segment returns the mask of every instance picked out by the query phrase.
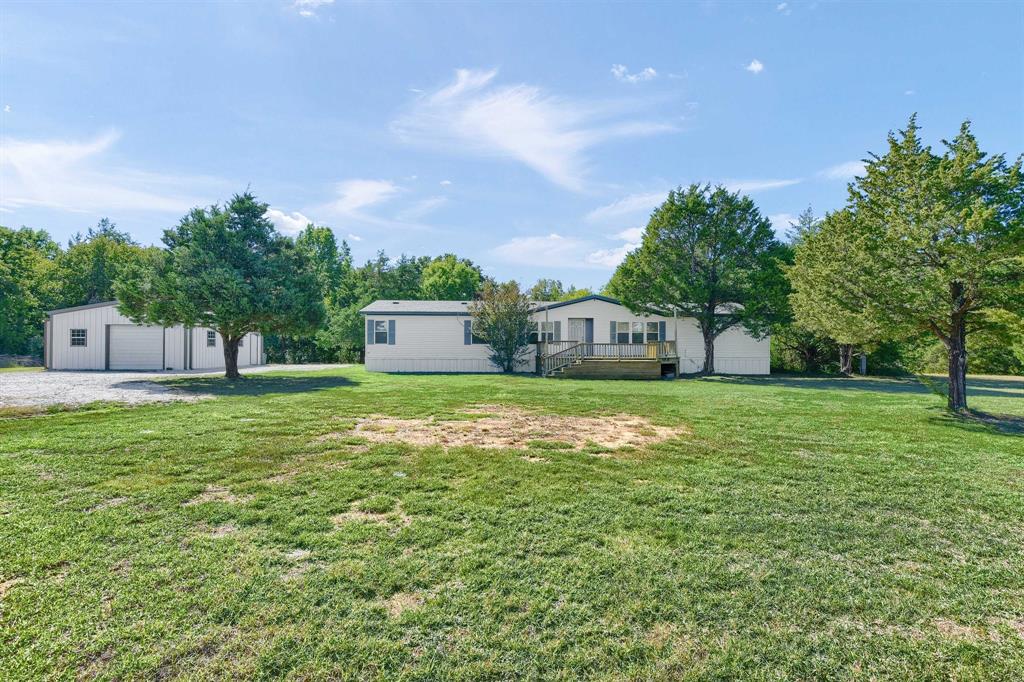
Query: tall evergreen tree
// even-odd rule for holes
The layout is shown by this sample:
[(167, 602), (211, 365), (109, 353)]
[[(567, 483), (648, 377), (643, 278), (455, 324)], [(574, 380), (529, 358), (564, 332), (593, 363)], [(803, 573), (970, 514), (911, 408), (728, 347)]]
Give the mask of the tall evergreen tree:
[(324, 317), (323, 295), (315, 270), (306, 251), (297, 248), (292, 240), (277, 233), (272, 223), (265, 215), (268, 207), (247, 192), (236, 196), (225, 205), (194, 209), (181, 220), (177, 228), (166, 230), (163, 239), (166, 250), (155, 253), (147, 266), (138, 268), (117, 283), (116, 288), (122, 311), (135, 321), (151, 324), (201, 326), (214, 328), (222, 336), (227, 378), (238, 379), (237, 358), (239, 343), (246, 333), (258, 331), (284, 334), (316, 331)]
[(721, 187), (695, 185), (670, 191), (666, 201), (654, 211), (646, 228), (641, 246), (629, 254), (614, 274), (607, 289), (633, 311), (639, 313), (661, 313), (675, 308), (680, 315), (695, 318), (702, 333), (705, 359), (702, 373), (714, 373), (714, 342), (723, 332), (740, 324), (756, 336), (766, 334), (782, 313), (779, 294), (786, 288), (779, 261), (781, 244), (776, 240), (771, 225), (749, 198), (732, 193)]
[(866, 255), (857, 250), (857, 229), (855, 213), (849, 209), (827, 215), (814, 230), (804, 232), (796, 245), (794, 263), (787, 270), (792, 288), (790, 299), (796, 324), (806, 329), (826, 335), (839, 345), (840, 373), (846, 375), (853, 374), (853, 349), (877, 341), (884, 335), (868, 309), (869, 301), (851, 276), (852, 266)]

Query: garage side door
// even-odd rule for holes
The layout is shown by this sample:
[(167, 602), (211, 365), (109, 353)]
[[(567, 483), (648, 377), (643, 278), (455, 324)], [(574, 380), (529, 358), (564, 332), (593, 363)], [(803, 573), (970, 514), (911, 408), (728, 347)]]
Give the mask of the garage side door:
[(163, 329), (159, 327), (128, 325), (111, 325), (109, 329), (109, 370), (161, 370), (163, 361)]

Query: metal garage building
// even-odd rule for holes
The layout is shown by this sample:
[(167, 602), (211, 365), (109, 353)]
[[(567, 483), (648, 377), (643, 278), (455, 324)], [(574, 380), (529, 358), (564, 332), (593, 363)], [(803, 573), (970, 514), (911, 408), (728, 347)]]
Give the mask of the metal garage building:
[[(224, 369), (222, 338), (213, 329), (176, 325), (172, 327), (147, 326), (134, 323), (118, 311), (116, 301), (106, 302), (49, 311), (44, 330), (44, 360), (47, 368), (61, 370), (149, 370)], [(265, 364), (263, 340), (259, 332), (246, 335), (239, 349), (238, 366), (242, 367)]]

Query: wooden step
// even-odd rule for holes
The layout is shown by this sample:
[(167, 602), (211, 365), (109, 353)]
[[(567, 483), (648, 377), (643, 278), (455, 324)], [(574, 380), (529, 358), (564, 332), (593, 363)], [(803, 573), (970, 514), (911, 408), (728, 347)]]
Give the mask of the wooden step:
[(560, 369), (558, 376), (569, 378), (611, 378), (634, 379), (661, 379), (661, 362), (657, 360), (638, 359), (622, 360), (585, 359), (579, 363), (567, 366)]

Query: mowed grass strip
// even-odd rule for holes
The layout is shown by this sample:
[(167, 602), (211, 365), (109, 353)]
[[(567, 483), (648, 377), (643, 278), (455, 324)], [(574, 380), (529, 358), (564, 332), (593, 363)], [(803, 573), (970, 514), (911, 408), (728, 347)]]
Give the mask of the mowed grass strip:
[[(1024, 413), (1024, 383), (1011, 378), (973, 381), (972, 406), (997, 417), (986, 423), (948, 418), (941, 399), (911, 381), (780, 378), (653, 382), (549, 380), (499, 376), (388, 376), (351, 368), (329, 372), (261, 375), (234, 384), (208, 377), (176, 380), (177, 387), (218, 396), (196, 403), (128, 407), (109, 406), (0, 421), (0, 668), (6, 678), (448, 678), (954, 678), (1013, 679), (1024, 669), (1024, 441), (1011, 427)], [(521, 450), (370, 442), (352, 431), (369, 414), (411, 419), (468, 419), (476, 405), (510, 405), (550, 416), (637, 415), (680, 435), (642, 447), (574, 449), (540, 436)]]

